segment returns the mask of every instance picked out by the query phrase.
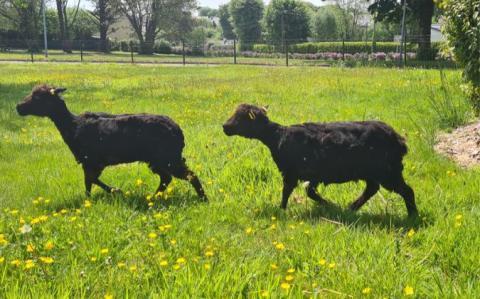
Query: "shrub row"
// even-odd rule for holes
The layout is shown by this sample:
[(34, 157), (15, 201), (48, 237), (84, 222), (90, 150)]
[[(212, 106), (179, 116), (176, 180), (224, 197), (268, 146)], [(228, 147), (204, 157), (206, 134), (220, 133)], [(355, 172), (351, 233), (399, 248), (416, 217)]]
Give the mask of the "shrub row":
[[(351, 54), (366, 52), (372, 52), (372, 44), (363, 42), (345, 42), (344, 44), (341, 42), (308, 42), (289, 45), (289, 51), (291, 52), (303, 54), (309, 54), (327, 52), (343, 52)], [(373, 48), (373, 52), (398, 52), (400, 43), (394, 42), (377, 42)], [(281, 48), (273, 45), (259, 44), (255, 44), (253, 47), (253, 51), (265, 53), (281, 52)], [(411, 52), (416, 51), (417, 45), (410, 43), (407, 46), (407, 51)]]

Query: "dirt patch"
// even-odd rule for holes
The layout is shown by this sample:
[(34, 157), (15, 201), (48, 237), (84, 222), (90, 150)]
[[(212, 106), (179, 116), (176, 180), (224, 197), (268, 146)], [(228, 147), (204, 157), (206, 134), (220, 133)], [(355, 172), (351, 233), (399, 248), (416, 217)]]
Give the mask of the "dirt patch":
[(476, 165), (480, 165), (480, 121), (456, 129), (450, 133), (444, 133), (438, 136), (437, 143), (435, 146), (435, 150), (444, 155), (452, 159), (462, 166), (465, 167), (471, 167)]

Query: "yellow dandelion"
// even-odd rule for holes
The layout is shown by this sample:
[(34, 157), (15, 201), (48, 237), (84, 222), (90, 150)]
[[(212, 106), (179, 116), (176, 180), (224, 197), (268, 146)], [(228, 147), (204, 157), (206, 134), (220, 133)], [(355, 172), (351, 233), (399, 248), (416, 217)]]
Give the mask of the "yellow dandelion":
[(182, 257), (181, 257), (177, 259), (176, 262), (178, 264), (185, 264), (186, 263), (186, 259)]
[(31, 224), (33, 225), (36, 224), (40, 223), (40, 219), (37, 217), (35, 218), (33, 218), (30, 223)]
[(92, 256), (90, 259), (91, 262), (93, 262), (97, 261), (97, 257)]
[(104, 248), (100, 250), (100, 253), (106, 255), (104, 254), (108, 254), (109, 250), (108, 248)]
[(362, 289), (362, 294), (367, 295), (371, 293), (372, 289), (369, 287), (365, 287), (367, 288)]
[(24, 269), (27, 270), (33, 268), (35, 265), (34, 261), (30, 259), (28, 260), (26, 260), (24, 265)]
[(414, 290), (413, 287), (407, 285), (403, 290), (404, 295), (407, 296), (411, 296), (414, 294)]
[(14, 209), (15, 210), (11, 210), (10, 213), (12, 215), (16, 215), (20, 212), (18, 210)]
[(168, 266), (168, 261), (166, 260), (161, 260), (159, 264), (160, 264), (160, 266), (164, 267)]
[(170, 242), (171, 245), (176, 245), (177, 243), (178, 242), (174, 239), (170, 240)]
[(34, 252), (35, 250), (35, 249), (34, 245), (30, 244), (28, 244), (27, 247), (26, 251), (30, 253)]
[(113, 295), (107, 293), (107, 294), (104, 295), (104, 299), (113, 299)]
[(118, 262), (117, 265), (117, 267), (121, 269), (126, 267), (126, 263), (122, 262)]
[(210, 270), (211, 269), (211, 265), (209, 264), (204, 264), (204, 269), (206, 270)]
[(69, 210), (63, 209), (61, 211), (60, 209), (60, 214), (66, 214), (68, 211)]
[(175, 264), (173, 267), (174, 270), (176, 270), (180, 269), (180, 265), (179, 264)]
[(4, 263), (5, 259), (4, 257), (0, 257), (0, 264)]
[(51, 241), (49, 241), (45, 243), (44, 248), (44, 249), (48, 251), (53, 249), (54, 247), (54, 243)]
[(55, 260), (51, 257), (41, 257), (39, 258), (42, 263), (47, 264), (52, 264), (54, 261)]
[(17, 259), (14, 260), (9, 263), (13, 266), (19, 267), (21, 265), (21, 261)]
[(293, 268), (289, 268), (287, 271), (287, 273), (291, 273), (290, 274), (295, 272), (296, 270)]
[(288, 275), (285, 277), (285, 281), (290, 282), (294, 280), (294, 276), (292, 275)]
[(133, 265), (129, 267), (130, 272), (136, 272), (137, 270), (137, 266), (135, 265)]
[(289, 283), (284, 282), (282, 283), (281, 283), (280, 287), (285, 290), (289, 290), (291, 286)]
[(146, 198), (147, 201), (151, 201), (153, 197), (152, 195), (147, 195)]
[(283, 250), (285, 249), (285, 245), (282, 243), (277, 243), (275, 246), (276, 249), (279, 250)]
[(84, 206), (85, 208), (89, 208), (93, 205), (92, 204), (89, 200), (85, 200), (84, 202)]
[(214, 252), (212, 251), (206, 251), (205, 254), (206, 257), (210, 257), (214, 256)]
[(272, 224), (270, 227), (271, 230), (275, 230), (277, 227), (277, 225), (276, 224)]
[(148, 238), (153, 239), (157, 238), (157, 234), (153, 232), (152, 232), (148, 234)]
[(463, 215), (462, 214), (458, 214), (455, 216), (455, 220), (458, 221), (462, 220), (463, 219)]
[(324, 259), (320, 259), (319, 261), (319, 265), (324, 266), (326, 265), (326, 260)]
[(153, 202), (149, 202), (147, 205), (149, 206), (147, 207), (153, 207), (154, 205), (154, 203)]
[(407, 235), (410, 239), (411, 238), (415, 235), (415, 230), (412, 228), (408, 231)]
[(278, 268), (279, 267), (275, 264), (271, 264), (270, 266), (272, 270), (277, 270)]
[(260, 293), (261, 297), (268, 297), (269, 296), (269, 292), (265, 290)]
[(136, 181), (136, 185), (138, 186), (142, 186), (144, 183), (141, 179), (137, 179)]
[(48, 220), (48, 216), (46, 215), (41, 215), (39, 218), (41, 222), (46, 222)]
[(328, 265), (328, 266), (330, 269), (334, 269), (336, 267), (336, 263), (333, 263), (333, 262)]
[(253, 233), (253, 229), (250, 227), (248, 227), (245, 231), (247, 235), (249, 235)]

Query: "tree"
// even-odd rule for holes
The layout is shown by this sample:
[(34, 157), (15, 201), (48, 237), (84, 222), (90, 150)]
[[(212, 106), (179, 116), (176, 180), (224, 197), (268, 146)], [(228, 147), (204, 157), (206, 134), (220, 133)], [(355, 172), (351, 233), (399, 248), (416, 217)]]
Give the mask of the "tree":
[(428, 60), (433, 59), (432, 55), (433, 51), (431, 49), (431, 31), (432, 19), (434, 12), (434, 4), (433, 0), (402, 0), (400, 3), (395, 0), (375, 0), (375, 2), (369, 6), (369, 10), (375, 17), (377, 21), (388, 20), (392, 21), (394, 20), (399, 22), (403, 3), (406, 1), (410, 22), (415, 23), (418, 27), (418, 38), (416, 39), (419, 45), (418, 54), (418, 58)]
[(261, 24), (260, 24), (263, 14), (264, 5), (262, 0), (232, 0), (229, 5), (229, 10), (235, 34), (240, 39), (240, 49), (245, 50), (250, 49), (254, 42), (259, 41), (262, 33)]
[(272, 0), (266, 10), (264, 20), (265, 28), (270, 39), (278, 44), (284, 39), (295, 42), (300, 42), (305, 41), (309, 34), (309, 16), (303, 3), (296, 0)]
[(204, 17), (210, 17), (208, 18), (217, 17), (218, 15), (218, 11), (219, 10), (208, 7), (199, 7), (198, 10), (199, 16)]
[(332, 10), (327, 8), (321, 7), (316, 13), (313, 18), (312, 25), (312, 31), (313, 35), (316, 39), (323, 40), (333, 40), (337, 39), (339, 35), (338, 32), (337, 18), (335, 14)]
[(24, 39), (30, 47), (35, 47), (35, 41), (38, 37), (39, 29), (40, 9), (41, 5), (39, 0), (0, 0), (0, 14), (4, 19), (9, 21), (12, 25), (11, 27), (15, 28)]
[(454, 55), (455, 60), (464, 68), (463, 75), (466, 82), (465, 88), (473, 106), (476, 114), (480, 115), (480, 0), (464, 0), (460, 1), (444, 0), (438, 4), (444, 10), (446, 19), (443, 30), (447, 38), (448, 44)]
[(362, 23), (366, 23), (366, 18), (368, 14), (368, 0), (333, 0), (336, 4), (338, 13), (337, 17), (339, 21), (338, 26), (343, 37), (347, 40), (353, 40), (357, 39), (363, 35)]
[(100, 45), (99, 47), (102, 52), (109, 52), (108, 41), (108, 31), (111, 25), (117, 20), (119, 12), (118, 6), (116, 1), (110, 0), (90, 0), (95, 5), (95, 9), (91, 13), (95, 18), (98, 29), (100, 36)]
[[(68, 0), (55, 0), (56, 2), (58, 22), (60, 35), (60, 39), (62, 40), (62, 45), (63, 51), (67, 52), (71, 52), (70, 31), (70, 26), (75, 23), (78, 12), (80, 6), (81, 0), (78, 0), (76, 5), (72, 12), (73, 13), (67, 13)], [(69, 23), (69, 19), (71, 20)]]
[(219, 6), (218, 12), (220, 25), (222, 29), (222, 34), (223, 38), (230, 40), (236, 39), (236, 36), (234, 32), (234, 29), (231, 23), (231, 19), (229, 11), (229, 7), (228, 4), (227, 4)]
[(184, 13), (195, 9), (195, 0), (117, 0), (121, 11), (128, 19), (138, 39), (140, 47), (140, 53), (145, 54), (152, 54), (155, 40), (162, 28), (166, 32), (180, 28), (176, 25)]

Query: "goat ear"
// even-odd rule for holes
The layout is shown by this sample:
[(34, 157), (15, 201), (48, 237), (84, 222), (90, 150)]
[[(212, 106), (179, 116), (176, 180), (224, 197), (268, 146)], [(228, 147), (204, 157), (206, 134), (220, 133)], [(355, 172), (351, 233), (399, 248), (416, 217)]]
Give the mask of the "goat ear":
[(56, 88), (54, 91), (55, 95), (58, 95), (66, 91), (68, 89), (64, 88)]

